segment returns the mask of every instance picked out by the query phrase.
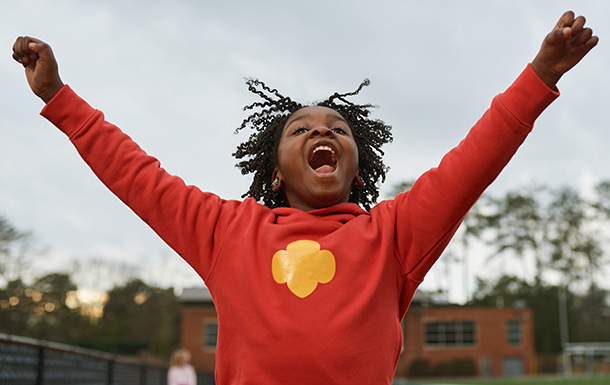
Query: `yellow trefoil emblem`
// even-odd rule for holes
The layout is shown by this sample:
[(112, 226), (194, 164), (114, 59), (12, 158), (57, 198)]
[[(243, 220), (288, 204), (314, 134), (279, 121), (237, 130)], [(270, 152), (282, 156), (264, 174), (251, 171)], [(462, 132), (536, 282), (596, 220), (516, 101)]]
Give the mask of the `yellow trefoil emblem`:
[(287, 283), (287, 286), (292, 293), (301, 298), (305, 298), (313, 292), (319, 283), (327, 283), (331, 281), (335, 275), (336, 269), (335, 257), (329, 250), (320, 250), (320, 244), (314, 241), (308, 240), (298, 240), (287, 245), (286, 250), (277, 251), (274, 255), (272, 261), (272, 273), (274, 278), (277, 283), (282, 284)]

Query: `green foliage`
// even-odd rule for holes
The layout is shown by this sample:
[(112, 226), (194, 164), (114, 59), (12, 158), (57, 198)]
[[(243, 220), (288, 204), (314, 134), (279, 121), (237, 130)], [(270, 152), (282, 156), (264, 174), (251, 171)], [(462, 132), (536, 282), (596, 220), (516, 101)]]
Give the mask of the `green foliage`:
[[(518, 301), (524, 302), (534, 310), (535, 318), (534, 324), (536, 346), (538, 353), (555, 353), (560, 351), (559, 324), (558, 281), (567, 291), (569, 338), (570, 342), (610, 341), (610, 330), (603, 326), (610, 324), (609, 293), (597, 286), (596, 273), (609, 260), (602, 247), (608, 242), (608, 220), (610, 216), (610, 182), (602, 182), (596, 187), (597, 195), (587, 201), (573, 188), (563, 187), (553, 189), (546, 187), (521, 189), (510, 192), (500, 198), (490, 198), (486, 200), (486, 216), (478, 219), (483, 230), (477, 239), (492, 246), (493, 252), (492, 258), (516, 258), (529, 261), (536, 269), (533, 277), (525, 275), (518, 277), (505, 275), (486, 281), (479, 280), (478, 287), (471, 302), (476, 305), (495, 306), (515, 306)], [(583, 292), (577, 288), (588, 287), (588, 292)]]
[(137, 354), (141, 353), (166, 358), (178, 342), (180, 308), (173, 290), (151, 287), (139, 280), (132, 280), (123, 286), (112, 289), (105, 305), (103, 317), (98, 320), (85, 316), (79, 303), (69, 303), (68, 298), (73, 297), (77, 288), (67, 274), (53, 273), (39, 278), (31, 285), (27, 285), (21, 280), (10, 281), (0, 292), (0, 333), (16, 335), (76, 345), (119, 354)]
[(538, 373), (544, 375), (551, 375), (556, 374), (561, 372), (561, 369), (558, 360), (557, 354), (551, 353), (538, 353), (537, 356)]
[(460, 377), (469, 376), (476, 376), (476, 368), (475, 364), (473, 360), (468, 358), (463, 359), (458, 359), (450, 361), (442, 362), (437, 365), (435, 369), (436, 374), (441, 377), (454, 376)]
[(596, 209), (610, 203), (603, 202), (604, 196), (598, 195), (594, 201), (585, 201), (577, 191), (569, 187), (562, 187), (554, 189), (546, 187), (524, 188), (509, 192), (505, 196), (498, 198), (490, 198), (486, 201), (489, 214), (480, 219), (485, 234), (479, 238), (493, 248), (492, 258), (508, 257), (517, 258), (524, 262), (528, 260), (535, 266), (534, 281), (546, 280), (545, 276), (560, 274), (563, 281), (570, 285), (576, 283), (591, 283), (594, 279), (594, 273), (607, 259), (602, 251), (603, 235), (597, 229), (608, 224), (600, 222), (601, 212)]
[(540, 190), (524, 189), (518, 192), (510, 192), (501, 198), (490, 198), (488, 202), (492, 205), (492, 214), (482, 218), (482, 226), (492, 231), (490, 243), (495, 247), (495, 256), (501, 255), (506, 252), (510, 252), (522, 260), (528, 251), (533, 252), (536, 260), (536, 276), (540, 275), (543, 264), (540, 258), (539, 250), (543, 243), (544, 233), (543, 215), (539, 200), (536, 195)]
[[(164, 289), (150, 286), (138, 279), (132, 279), (121, 285), (117, 285), (107, 293), (108, 298), (103, 307), (103, 314), (100, 319), (86, 315), (84, 304), (79, 302), (76, 295), (78, 288), (68, 273), (51, 273), (38, 278), (29, 285), (20, 277), (6, 283), (6, 287), (0, 289), (0, 333), (9, 334), (77, 345), (115, 353), (128, 354), (145, 353), (167, 358), (173, 348), (178, 343), (180, 307), (172, 288)], [(3, 272), (2, 268), (21, 258), (15, 251), (19, 243), (27, 239), (27, 234), (19, 231), (4, 218), (0, 216), (0, 278)]]
[(104, 307), (104, 315), (99, 321), (99, 327), (102, 331), (103, 341), (112, 351), (124, 353), (136, 353), (142, 350), (158, 355), (164, 355), (178, 342), (179, 322), (179, 305), (172, 289), (164, 289), (152, 287), (138, 279), (133, 279), (122, 286), (118, 286), (109, 291), (108, 300)]
[(610, 307), (608, 303), (609, 291), (592, 284), (586, 293), (575, 297), (572, 306), (570, 319), (572, 323), (570, 331), (571, 342), (588, 342), (595, 341), (599, 342), (603, 341), (610, 342)]
[(428, 360), (422, 359), (415, 359), (411, 364), (408, 370), (408, 376), (413, 378), (422, 377), (431, 377), (433, 372), (432, 366)]
[(19, 279), (8, 283), (6, 287), (0, 291), (0, 332), (11, 334), (24, 335), (29, 327), (29, 316), (33, 307), (33, 301), (30, 297), (26, 295), (26, 285)]
[(0, 290), (0, 332), (66, 343), (74, 343), (80, 335), (86, 332), (90, 326), (90, 320), (80, 314), (77, 308), (70, 308), (66, 303), (69, 293), (77, 289), (67, 274), (52, 273), (40, 278), (31, 285), (27, 285), (20, 279), (8, 283), (5, 289)]
[[(559, 303), (558, 295), (560, 288), (555, 285), (547, 285), (541, 282), (529, 283), (521, 278), (513, 276), (503, 276), (496, 280), (484, 281), (479, 279), (477, 290), (470, 304), (477, 306), (504, 307), (516, 307), (524, 305), (533, 309), (534, 315), (534, 331), (537, 353), (556, 353), (562, 351), (559, 337)], [(580, 294), (568, 292), (567, 300), (569, 335), (571, 342), (610, 341), (610, 331), (606, 325), (610, 325), (610, 306), (607, 301), (609, 297), (609, 292), (592, 284), (587, 292)]]
[[(519, 306), (523, 303), (534, 310), (535, 347), (540, 354), (560, 352), (557, 281), (568, 288), (568, 321), (570, 342), (610, 341), (610, 313), (608, 291), (599, 287), (596, 275), (609, 259), (605, 247), (608, 243), (610, 212), (610, 180), (597, 184), (593, 199), (585, 199), (576, 191), (568, 187), (555, 188), (541, 187), (516, 189), (500, 197), (483, 196), (466, 218), (457, 239), (464, 249), (462, 261), (467, 262), (468, 246), (477, 242), (493, 249), (490, 258), (509, 258), (511, 262), (517, 259), (536, 269), (530, 275), (514, 276), (504, 275), (479, 282), (470, 304), (481, 306)], [(137, 278), (110, 289), (101, 319), (93, 319), (83, 315), (82, 307), (78, 303), (68, 306), (68, 297), (78, 289), (68, 274), (54, 273), (41, 277), (30, 285), (25, 283), (17, 265), (24, 263), (18, 251), (29, 235), (16, 229), (0, 215), (0, 277), (7, 286), (0, 289), (0, 332), (75, 344), (118, 353), (134, 353), (145, 351), (166, 357), (178, 340), (179, 324), (179, 306), (172, 289), (153, 288)], [(415, 361), (410, 369), (413, 376), (425, 376), (438, 370), (425, 362)], [(393, 195), (408, 190), (414, 183), (404, 182), (394, 187)], [(450, 364), (445, 364), (441, 371), (453, 371)], [(574, 287), (588, 288), (587, 292), (577, 291)], [(469, 367), (462, 362), (460, 369)]]
[(20, 231), (10, 224), (4, 217), (0, 216), (0, 278), (6, 278), (8, 275), (15, 279), (20, 273), (24, 260), (24, 256), (20, 254), (20, 249), (24, 248), (28, 243), (29, 235), (28, 233)]
[(440, 362), (436, 365), (432, 365), (428, 360), (422, 359), (414, 360), (411, 364), (408, 371), (408, 376), (412, 378), (429, 377), (457, 377), (472, 376), (476, 375), (476, 367), (474, 361), (468, 357), (463, 359), (459, 359), (448, 361), (444, 361)]
[[(451, 255), (456, 262), (456, 255), (466, 268), (468, 264), (470, 246), (477, 243), (491, 250), (488, 256), (490, 260), (503, 258), (511, 261), (520, 260), (525, 279), (542, 282), (559, 275), (561, 280), (568, 285), (578, 284), (587, 286), (594, 282), (599, 268), (609, 260), (603, 248), (609, 239), (608, 222), (610, 218), (610, 182), (601, 182), (596, 189), (597, 194), (591, 199), (584, 199), (579, 192), (569, 187), (552, 188), (545, 186), (524, 187), (516, 189), (498, 197), (483, 195), (467, 216), (441, 263)], [(395, 195), (410, 188), (414, 182), (408, 181), (394, 186), (390, 195)], [(462, 251), (456, 253), (456, 245), (461, 245)], [(534, 271), (525, 271), (527, 267), (533, 267)], [(599, 229), (606, 229), (605, 233)]]

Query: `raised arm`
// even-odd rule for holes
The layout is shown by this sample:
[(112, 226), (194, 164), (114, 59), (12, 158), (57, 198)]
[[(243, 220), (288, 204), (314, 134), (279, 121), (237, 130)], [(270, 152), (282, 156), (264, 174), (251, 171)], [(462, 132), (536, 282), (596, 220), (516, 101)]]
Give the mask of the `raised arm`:
[(202, 192), (194, 186), (187, 186), (181, 178), (168, 174), (160, 165), (159, 161), (146, 153), (127, 135), (114, 125), (106, 121), (102, 112), (93, 108), (61, 81), (57, 64), (50, 46), (40, 40), (29, 37), (19, 37), (13, 47), (13, 58), (24, 66), (28, 82), (33, 92), (47, 103), (41, 114), (68, 136), (79, 153), (95, 174), (109, 189), (162, 237), (165, 242), (197, 269), (201, 277), (206, 277), (212, 264), (218, 242), (226, 222), (233, 218), (232, 214), (220, 215), (236, 208), (238, 203), (227, 204), (214, 194)]
[(531, 64), (508, 89), (493, 100), (490, 108), (475, 125), (464, 140), (444, 157), (437, 168), (431, 170), (418, 179), (410, 191), (397, 197), (395, 203), (399, 206), (396, 217), (399, 252), (406, 257), (405, 268), (407, 274), (413, 281), (420, 281), (442, 252), (469, 210), (483, 192), (495, 179), (517, 150), (532, 128), (537, 117), (558, 95), (555, 85), (561, 76), (577, 64), (599, 41), (590, 28), (584, 28), (585, 19), (581, 16), (575, 18), (573, 12), (569, 11), (564, 14), (554, 28), (544, 39), (540, 51)]

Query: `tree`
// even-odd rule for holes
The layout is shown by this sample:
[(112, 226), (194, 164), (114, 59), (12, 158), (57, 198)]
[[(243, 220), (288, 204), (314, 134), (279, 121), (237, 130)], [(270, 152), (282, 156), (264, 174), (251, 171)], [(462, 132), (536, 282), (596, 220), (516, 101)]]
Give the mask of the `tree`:
[(600, 235), (590, 229), (593, 219), (587, 210), (590, 206), (580, 196), (576, 191), (568, 187), (564, 187), (555, 191), (553, 199), (547, 207), (546, 234), (546, 241), (549, 245), (548, 266), (563, 276), (567, 286), (583, 280), (589, 284), (593, 283), (593, 273), (600, 266), (602, 255)]
[(589, 342), (593, 341), (600, 342), (610, 342), (610, 312), (610, 306), (608, 302), (609, 295), (609, 291), (599, 287), (593, 282), (585, 294), (577, 295), (572, 306), (574, 311), (569, 317), (571, 322), (570, 336), (572, 342)]
[(82, 339), (82, 335), (90, 328), (90, 320), (80, 314), (80, 310), (76, 303), (70, 307), (68, 301), (70, 297), (75, 295), (77, 288), (68, 274), (62, 273), (51, 273), (37, 279), (32, 285), (33, 295), (38, 295), (39, 300), (33, 304), (32, 312), (30, 320), (30, 335), (36, 338), (68, 343), (76, 343)]
[(8, 283), (6, 287), (0, 291), (0, 332), (8, 334), (27, 336), (29, 335), (30, 317), (35, 299), (36, 297), (32, 298), (32, 290), (26, 286), (21, 279), (17, 279)]
[(77, 289), (68, 275), (59, 273), (52, 273), (39, 278), (31, 285), (27, 285), (20, 279), (9, 282), (4, 290), (0, 290), (0, 332), (58, 342), (79, 344), (91, 330), (91, 320), (81, 315), (78, 303), (68, 304), (68, 299)]
[(540, 189), (527, 188), (509, 192), (501, 198), (490, 198), (489, 203), (493, 211), (482, 221), (486, 229), (492, 233), (489, 243), (495, 247), (491, 258), (509, 255), (518, 258), (524, 266), (528, 255), (533, 257), (535, 269), (534, 280), (540, 281), (544, 264), (541, 252), (544, 236), (544, 222), (542, 210), (537, 195)]
[(35, 280), (31, 287), (33, 297), (37, 297), (31, 311), (29, 335), (35, 338), (60, 342), (78, 344), (91, 329), (91, 320), (80, 313), (80, 308), (77, 302), (69, 304), (69, 299), (75, 297), (77, 288), (68, 274), (62, 273), (50, 273)]
[(91, 257), (87, 258), (75, 258), (70, 263), (72, 276), (79, 287), (106, 293), (114, 287), (118, 287), (133, 279), (142, 268), (135, 263), (131, 262), (110, 260), (99, 257)]
[(24, 267), (25, 261), (25, 251), (29, 245), (30, 237), (28, 233), (20, 231), (10, 224), (6, 218), (0, 216), (0, 278), (15, 279), (19, 278)]
[[(577, 191), (569, 187), (552, 188), (545, 186), (537, 186), (515, 189), (499, 197), (483, 196), (466, 217), (454, 240), (443, 257), (444, 263), (449, 263), (446, 256), (456, 256), (455, 245), (462, 245), (462, 260), (465, 271), (471, 244), (486, 245), (491, 248), (490, 259), (505, 258), (511, 261), (519, 260), (524, 267), (534, 267), (532, 272), (517, 277), (504, 274), (486, 281), (479, 278), (477, 288), (470, 303), (479, 306), (513, 307), (525, 304), (533, 309), (535, 314), (535, 337), (538, 353), (555, 353), (561, 350), (558, 294), (560, 290), (567, 290), (568, 332), (571, 341), (610, 341), (610, 331), (604, 325), (610, 324), (609, 292), (596, 284), (596, 275), (607, 259), (604, 249), (608, 244), (610, 233), (608, 223), (610, 216), (610, 181), (605, 181), (597, 184), (595, 200), (587, 200)], [(395, 187), (394, 192), (398, 193), (409, 187), (413, 183), (406, 182)]]
[(570, 287), (578, 283), (588, 285), (595, 279), (593, 274), (604, 261), (601, 235), (595, 228), (600, 226), (595, 211), (595, 205), (583, 199), (578, 192), (568, 187), (553, 188), (539, 187), (508, 192), (504, 197), (490, 199), (491, 213), (487, 217), (488, 227), (483, 231), (487, 236), (487, 243), (493, 247), (491, 258), (506, 257), (518, 258), (527, 267), (528, 263), (534, 267), (533, 281), (541, 282), (553, 275), (559, 274), (561, 282)]
[(102, 318), (99, 320), (100, 332), (97, 339), (94, 343), (101, 349), (119, 353), (137, 353), (144, 350), (157, 355), (168, 355), (172, 347), (178, 343), (178, 337), (180, 308), (172, 288), (164, 289), (149, 286), (140, 279), (133, 279), (122, 286), (118, 286), (109, 291)]

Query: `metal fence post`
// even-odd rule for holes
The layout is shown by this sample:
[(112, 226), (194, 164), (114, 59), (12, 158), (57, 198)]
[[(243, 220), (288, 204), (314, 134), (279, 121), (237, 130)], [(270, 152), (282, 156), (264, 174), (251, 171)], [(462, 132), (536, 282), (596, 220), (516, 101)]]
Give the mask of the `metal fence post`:
[(38, 351), (37, 373), (36, 384), (40, 385), (44, 384), (44, 347), (40, 347)]
[(114, 364), (114, 360), (109, 360), (108, 363), (107, 381), (107, 385), (112, 385), (113, 378)]
[(143, 385), (147, 385), (147, 366), (146, 364), (142, 364), (140, 368), (140, 384)]

